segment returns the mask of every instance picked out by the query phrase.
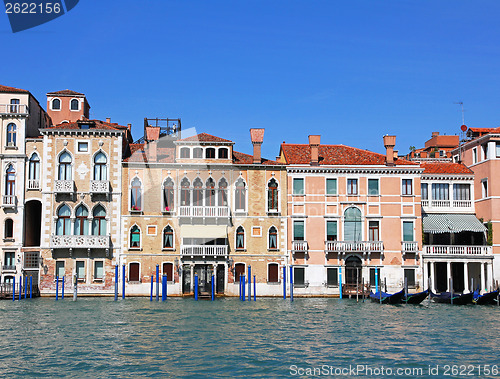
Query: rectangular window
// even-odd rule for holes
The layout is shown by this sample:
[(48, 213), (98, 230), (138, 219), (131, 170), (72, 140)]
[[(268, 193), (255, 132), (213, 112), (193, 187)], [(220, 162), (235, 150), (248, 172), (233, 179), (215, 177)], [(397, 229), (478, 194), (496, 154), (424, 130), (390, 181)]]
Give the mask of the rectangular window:
[(379, 195), (379, 179), (368, 179), (368, 195), (376, 196)]
[(446, 156), (445, 155), (445, 151), (444, 150), (440, 150), (439, 152), (439, 156), (442, 157)]
[(470, 184), (453, 184), (453, 196), (454, 200), (470, 200)]
[(6, 252), (5, 255), (5, 266), (10, 266), (11, 268), (15, 266), (16, 265), (15, 260), (15, 253), (13, 252)]
[(279, 281), (279, 265), (276, 263), (272, 263), (268, 264), (268, 282), (271, 283), (278, 283)]
[(376, 280), (375, 275), (376, 269), (374, 268), (370, 268), (369, 273), (370, 287), (375, 287), (376, 285)]
[(303, 195), (305, 194), (304, 185), (304, 178), (293, 178), (293, 195)]
[(369, 241), (379, 241), (379, 221), (369, 221)]
[(412, 195), (412, 179), (403, 179), (402, 182), (402, 195)]
[(327, 221), (327, 241), (337, 241), (337, 221)]
[(483, 158), (484, 160), (488, 159), (488, 143), (486, 143), (482, 145), (483, 153)]
[(327, 286), (330, 287), (336, 287), (339, 285), (338, 280), (338, 270), (337, 268), (329, 267), (327, 269)]
[(294, 275), (293, 279), (294, 285), (299, 286), (304, 286), (305, 284), (305, 268), (303, 267), (294, 267), (293, 273)]
[(95, 261), (94, 264), (94, 280), (102, 280), (104, 276), (104, 262), (102, 261)]
[(65, 262), (63, 261), (56, 261), (56, 270), (55, 275), (59, 277), (60, 279), (65, 276)]
[(39, 252), (25, 252), (24, 255), (24, 268), (33, 268), (38, 269), (39, 261)]
[(428, 184), (426, 183), (422, 183), (421, 186), (421, 199), (424, 200), (428, 200)]
[(85, 262), (83, 261), (76, 261), (76, 270), (77, 276), (79, 281), (85, 281)]
[(500, 142), (497, 142), (496, 145), (496, 157), (499, 158), (500, 158)]
[(88, 142), (78, 142), (78, 152), (88, 152)]
[(304, 221), (294, 221), (293, 228), (293, 240), (296, 241), (303, 241), (304, 239)]
[(415, 279), (415, 269), (404, 269), (404, 278), (406, 278), (407, 284), (407, 285), (409, 288), (413, 288), (416, 286)]
[(358, 180), (356, 179), (347, 179), (347, 194), (350, 195), (357, 195), (358, 193)]
[(488, 182), (487, 180), (483, 180), (482, 183), (482, 197), (484, 198), (488, 197)]
[(435, 200), (449, 200), (449, 184), (441, 183), (433, 183), (432, 186), (432, 199)]
[(472, 153), (473, 160), (473, 164), (477, 163), (478, 161), (477, 152), (477, 148), (473, 148)]
[(407, 242), (411, 242), (414, 241), (413, 228), (413, 222), (409, 221), (404, 221), (403, 224), (403, 241)]
[(330, 179), (326, 179), (326, 194), (329, 195), (337, 195), (337, 179), (332, 179), (328, 178)]
[(169, 262), (164, 262), (163, 265), (162, 269), (163, 275), (165, 275), (167, 277), (167, 281), (170, 282), (174, 281), (173, 272), (173, 263)]

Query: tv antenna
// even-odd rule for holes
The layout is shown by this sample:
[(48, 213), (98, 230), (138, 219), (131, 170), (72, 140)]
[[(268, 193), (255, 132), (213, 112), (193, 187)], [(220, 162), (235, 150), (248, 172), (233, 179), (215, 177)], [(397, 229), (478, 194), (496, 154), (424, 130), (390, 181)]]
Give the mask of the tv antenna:
[(464, 111), (465, 113), (463, 103), (464, 102), (460, 101), (458, 102), (454, 102), (454, 104), (456, 104), (460, 105), (461, 109), (462, 119), (462, 125), (466, 124), (465, 123), (464, 116)]

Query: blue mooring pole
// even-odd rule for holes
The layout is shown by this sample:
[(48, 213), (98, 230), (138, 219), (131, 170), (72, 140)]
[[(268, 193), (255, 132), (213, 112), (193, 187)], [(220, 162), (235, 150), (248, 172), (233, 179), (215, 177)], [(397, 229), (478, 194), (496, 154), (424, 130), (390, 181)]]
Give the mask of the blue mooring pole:
[(122, 298), (125, 299), (125, 265), (122, 265)]
[(156, 265), (156, 301), (159, 301), (159, 265)]
[(376, 292), (380, 291), (379, 290), (379, 280), (378, 273), (378, 269), (376, 266), (375, 271), (375, 280)]
[(248, 301), (251, 301), (251, 267), (249, 264), (248, 269)]
[(286, 299), (286, 266), (283, 266), (283, 298)]
[(243, 282), (242, 283), (242, 301), (245, 301), (246, 300), (245, 287), (246, 282), (245, 277), (245, 275), (241, 275), (240, 278), (242, 278)]
[(195, 273), (194, 282), (194, 292), (195, 300), (198, 300), (198, 277), (197, 273)]
[(154, 283), (153, 275), (151, 275), (150, 296), (150, 301), (154, 300), (153, 299), (153, 281)]
[(30, 276), (30, 299), (32, 299), (32, 276)]
[(115, 265), (115, 291), (114, 300), (117, 301), (118, 295), (118, 287), (119, 273), (119, 269), (118, 265)]
[(23, 299), (22, 298), (22, 285), (23, 279), (22, 281), (22, 276), (20, 276), (19, 285), (19, 300)]
[(256, 301), (256, 277), (255, 273), (253, 277), (254, 279), (253, 283), (254, 285), (253, 293), (254, 301)]
[(211, 280), (211, 292), (212, 290), (211, 296), (211, 300), (214, 301), (214, 291), (215, 285), (214, 280), (214, 276), (212, 273)]
[(24, 295), (24, 299), (28, 298), (27, 297), (27, 292), (28, 282), (28, 278), (26, 275), (25, 280)]
[(58, 299), (59, 283), (59, 276), (56, 276), (56, 302)]
[(65, 278), (63, 275), (62, 282), (62, 299), (64, 299), (64, 291), (65, 287), (64, 289), (65, 285)]
[(241, 274), (238, 279), (239, 279), (239, 298), (241, 302)]
[(168, 276), (164, 275), (162, 277), (162, 301), (165, 301), (167, 294), (167, 277)]
[(342, 267), (339, 267), (339, 292), (340, 298), (341, 300), (343, 295), (342, 292), (343, 292), (342, 289)]
[(15, 301), (15, 276), (13, 277), (13, 281), (12, 285), (13, 283), (12, 289), (13, 287), (13, 299), (11, 300)]
[(293, 266), (290, 266), (290, 274), (289, 272), (290, 278), (290, 298), (293, 303)]

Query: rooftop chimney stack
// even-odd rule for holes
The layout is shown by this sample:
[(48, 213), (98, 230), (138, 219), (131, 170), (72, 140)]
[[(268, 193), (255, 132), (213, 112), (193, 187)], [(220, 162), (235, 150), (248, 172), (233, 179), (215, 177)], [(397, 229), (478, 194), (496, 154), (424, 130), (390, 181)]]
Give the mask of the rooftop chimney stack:
[(261, 146), (263, 142), (264, 132), (265, 129), (261, 128), (251, 128), (250, 130), (252, 145), (253, 143), (253, 163), (256, 164), (260, 164), (261, 162)]
[(319, 165), (319, 148), (321, 135), (309, 135), (308, 138), (309, 138), (310, 154), (311, 158), (310, 163), (311, 166), (315, 166)]
[(108, 123), (111, 123), (111, 118), (106, 118), (106, 122)]
[(389, 166), (394, 166), (394, 149), (396, 142), (396, 136), (385, 135), (383, 138), (385, 149), (386, 147), (386, 165)]

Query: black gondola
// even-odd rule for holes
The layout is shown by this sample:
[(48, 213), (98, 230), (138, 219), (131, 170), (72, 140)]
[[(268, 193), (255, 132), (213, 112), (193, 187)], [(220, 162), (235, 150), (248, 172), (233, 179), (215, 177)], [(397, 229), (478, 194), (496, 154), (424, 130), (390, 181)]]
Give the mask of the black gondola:
[(429, 292), (427, 289), (426, 291), (415, 293), (408, 293), (407, 296), (403, 296), (402, 301), (402, 303), (413, 304), (419, 304), (426, 298), (427, 298)]
[(480, 295), (478, 291), (475, 291), (474, 294), (473, 299), (473, 303), (479, 305), (486, 305), (495, 304), (498, 300), (499, 291), (497, 288), (497, 290)]
[(434, 302), (458, 305), (464, 305), (472, 303), (473, 295), (472, 291), (466, 294), (453, 293), (453, 303), (452, 301), (451, 292), (443, 292), (439, 294), (434, 294), (436, 293), (431, 292), (431, 297)]
[(379, 291), (375, 292), (377, 293), (370, 292), (370, 298), (372, 302), (379, 302), (385, 304), (400, 304), (402, 299), (404, 295), (404, 290), (402, 290), (396, 293), (392, 294), (391, 294)]

